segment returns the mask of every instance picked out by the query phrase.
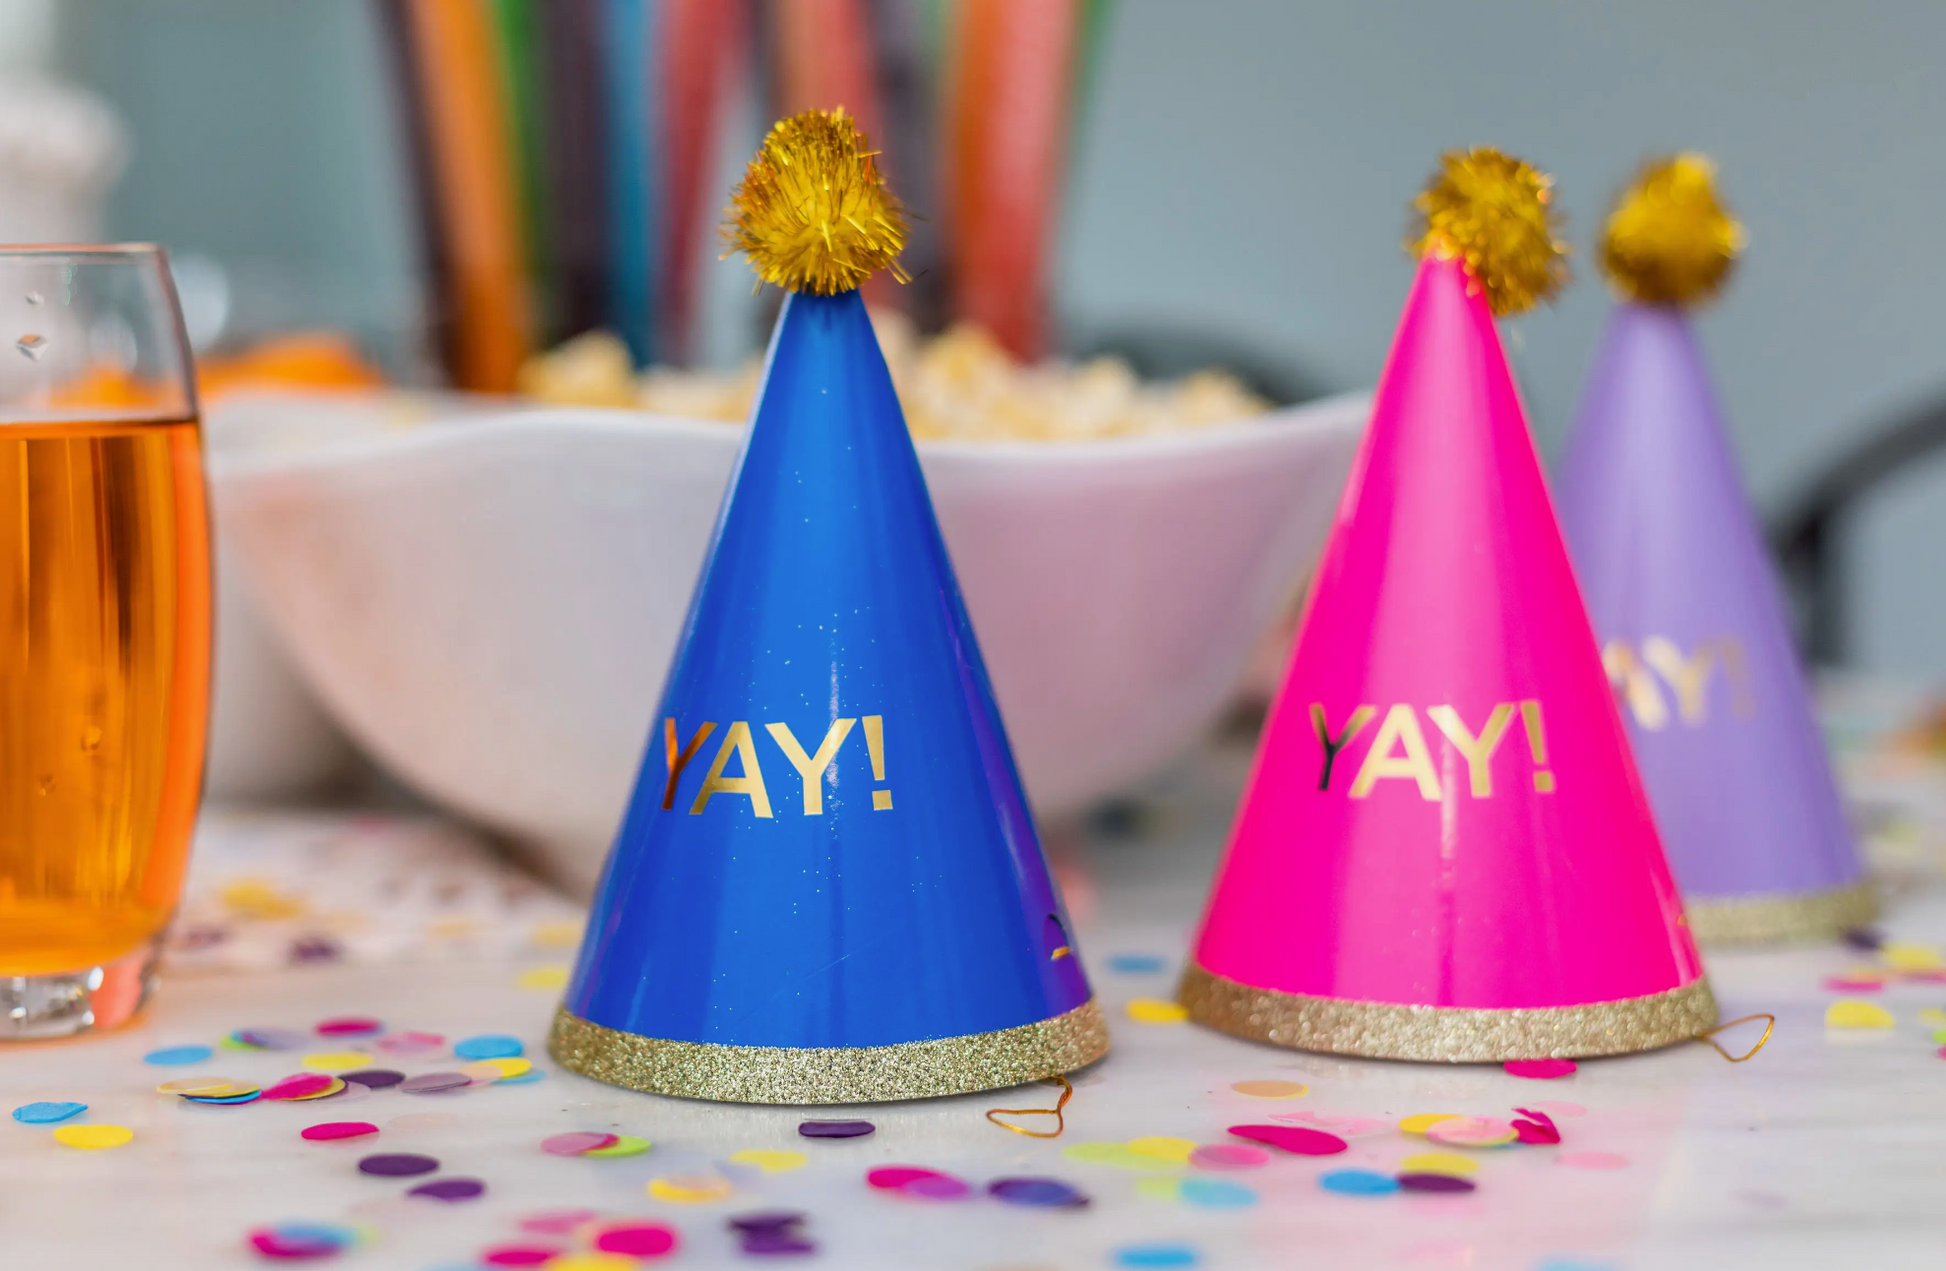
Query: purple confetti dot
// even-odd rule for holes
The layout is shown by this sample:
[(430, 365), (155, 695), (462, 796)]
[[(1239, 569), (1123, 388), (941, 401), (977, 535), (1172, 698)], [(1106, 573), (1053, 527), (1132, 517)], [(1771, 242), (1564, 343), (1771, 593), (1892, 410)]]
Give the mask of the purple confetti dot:
[(404, 1074), (393, 1070), (379, 1069), (368, 1069), (342, 1074), (343, 1080), (361, 1085), (369, 1089), (379, 1089), (401, 1084), (406, 1080)]
[(862, 1120), (807, 1120), (800, 1123), (798, 1131), (802, 1137), (813, 1138), (842, 1139), (869, 1136), (875, 1132), (874, 1123)]
[(1079, 1208), (1090, 1204), (1088, 1196), (1061, 1180), (1050, 1178), (1021, 1177), (997, 1179), (988, 1185), (989, 1194), (1006, 1203), (1034, 1207), (1063, 1208)]
[(302, 1032), (294, 1029), (280, 1028), (248, 1028), (238, 1030), (234, 1035), (238, 1041), (272, 1051), (287, 1051), (308, 1048), (312, 1039)]
[(734, 1216), (727, 1220), (732, 1229), (743, 1232), (761, 1232), (776, 1231), (801, 1224), (807, 1219), (803, 1212), (778, 1210), (774, 1211), (763, 1211)]
[(954, 1200), (964, 1198), (970, 1194), (970, 1187), (961, 1179), (946, 1174), (934, 1174), (913, 1179), (899, 1189), (902, 1193), (935, 1200)]
[(465, 1074), (454, 1072), (437, 1072), (418, 1075), (402, 1080), (397, 1088), (404, 1093), (439, 1093), (466, 1087), (471, 1084), (472, 1079)]
[(472, 1178), (457, 1177), (434, 1180), (414, 1187), (407, 1192), (408, 1196), (429, 1198), (445, 1202), (451, 1202), (475, 1199), (484, 1194), (486, 1187), (482, 1181)]
[(1402, 1190), (1416, 1192), (1439, 1193), (1464, 1193), (1476, 1190), (1476, 1185), (1472, 1180), (1452, 1175), (1433, 1173), (1409, 1173), (1397, 1176), (1397, 1182)]
[(801, 1236), (786, 1231), (772, 1230), (746, 1233), (742, 1238), (741, 1251), (746, 1254), (762, 1256), (791, 1255), (809, 1255), (818, 1252), (815, 1243)]
[(370, 1175), (389, 1177), (405, 1177), (433, 1172), (439, 1168), (439, 1160), (428, 1156), (401, 1153), (397, 1154), (378, 1154), (365, 1157), (358, 1162), (360, 1172)]

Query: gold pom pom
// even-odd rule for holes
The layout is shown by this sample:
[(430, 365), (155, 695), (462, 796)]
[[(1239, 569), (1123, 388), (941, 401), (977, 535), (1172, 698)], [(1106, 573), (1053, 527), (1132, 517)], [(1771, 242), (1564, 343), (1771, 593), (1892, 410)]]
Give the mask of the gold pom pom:
[(1550, 297), (1568, 280), (1567, 246), (1556, 237), (1557, 225), (1551, 206), (1551, 178), (1523, 162), (1488, 147), (1448, 153), (1442, 157), (1440, 172), (1413, 203), (1424, 222), (1409, 246), (1421, 258), (1429, 253), (1463, 259), (1471, 276), (1483, 290), (1494, 314), (1504, 316), (1519, 313)]
[(855, 289), (877, 270), (889, 267), (901, 283), (909, 279), (895, 262), (907, 232), (902, 207), (885, 186), (874, 162), (875, 153), (842, 108), (831, 111), (811, 110), (775, 123), (734, 193), (723, 235), (729, 255), (742, 251), (761, 280), (795, 291), (829, 295)]
[(1743, 228), (1719, 202), (1714, 189), (1714, 164), (1702, 154), (1686, 153), (1646, 164), (1618, 201), (1608, 220), (1600, 255), (1600, 266), (1623, 297), (1640, 303), (1690, 305), (1711, 299), (1727, 277), (1745, 240)]

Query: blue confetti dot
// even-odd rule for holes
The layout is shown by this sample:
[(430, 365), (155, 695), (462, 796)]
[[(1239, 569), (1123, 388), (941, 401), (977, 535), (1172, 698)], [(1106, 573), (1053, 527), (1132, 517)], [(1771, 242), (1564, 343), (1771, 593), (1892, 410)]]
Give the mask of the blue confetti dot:
[(279, 1236), (289, 1241), (326, 1244), (341, 1248), (349, 1247), (357, 1242), (357, 1234), (353, 1229), (335, 1224), (297, 1221), (278, 1223), (271, 1229)]
[(1399, 1184), (1392, 1176), (1368, 1170), (1348, 1169), (1330, 1172), (1323, 1175), (1318, 1180), (1321, 1187), (1330, 1192), (1349, 1195), (1386, 1195), (1400, 1190)]
[(1536, 1265), (1535, 1271), (1616, 1271), (1614, 1264), (1603, 1262), (1591, 1262), (1573, 1258), (1547, 1258)]
[(46, 1101), (26, 1104), (14, 1109), (12, 1115), (16, 1121), (25, 1124), (52, 1124), (67, 1120), (87, 1110), (87, 1104), (65, 1101)]
[(1258, 1195), (1251, 1187), (1222, 1179), (1186, 1178), (1180, 1183), (1178, 1195), (1183, 1202), (1196, 1207), (1212, 1209), (1236, 1209), (1249, 1207), (1257, 1203)]
[(144, 1055), (144, 1063), (160, 1066), (177, 1066), (197, 1064), (208, 1060), (213, 1054), (212, 1048), (206, 1045), (183, 1045), (154, 1050)]
[(515, 1037), (503, 1035), (479, 1035), (461, 1040), (453, 1045), (453, 1052), (457, 1057), (468, 1060), (476, 1060), (519, 1057), (523, 1055), (524, 1049), (523, 1043)]
[(544, 1071), (535, 1068), (517, 1076), (500, 1078), (493, 1084), (502, 1086), (506, 1085), (531, 1083), (540, 1080), (546, 1075)]
[(1115, 1251), (1115, 1261), (1117, 1266), (1139, 1268), (1185, 1268), (1198, 1266), (1201, 1260), (1200, 1255), (1193, 1246), (1181, 1243), (1147, 1243), (1124, 1246)]
[(1108, 964), (1111, 971), (1118, 974), (1138, 975), (1159, 973), (1166, 968), (1165, 959), (1159, 955), (1149, 954), (1118, 954), (1110, 957)]

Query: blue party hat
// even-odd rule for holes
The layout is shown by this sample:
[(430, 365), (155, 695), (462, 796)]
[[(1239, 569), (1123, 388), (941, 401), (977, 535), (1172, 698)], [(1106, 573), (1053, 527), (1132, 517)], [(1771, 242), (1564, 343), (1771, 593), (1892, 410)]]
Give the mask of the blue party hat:
[[(717, 527), (629, 810), (607, 864), (550, 1049), (564, 1066), (603, 1081), (658, 1093), (746, 1102), (831, 1104), (931, 1096), (1003, 1087), (1074, 1070), (1104, 1055), (1109, 1042), (1033, 827), (994, 698), (891, 381), (856, 284), (898, 246), (899, 215), (863, 156), (865, 172), (785, 192), (791, 218), (819, 210), (802, 195), (829, 194), (834, 220), (874, 236), (863, 244), (834, 231), (833, 260), (786, 233), (788, 250), (746, 241), (779, 226), (746, 208), (764, 165), (800, 129), (841, 130), (836, 158), (856, 165), (863, 148), (844, 116), (811, 112), (774, 128), (740, 193), (745, 249), (770, 280), (795, 285), (777, 322), (750, 430)], [(792, 157), (788, 179), (829, 156)]]

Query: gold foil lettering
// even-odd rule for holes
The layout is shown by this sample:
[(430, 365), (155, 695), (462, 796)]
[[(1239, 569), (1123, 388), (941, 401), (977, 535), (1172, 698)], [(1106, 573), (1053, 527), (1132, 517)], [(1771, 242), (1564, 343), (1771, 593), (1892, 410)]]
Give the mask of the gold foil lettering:
[[(1416, 714), (1409, 704), (1399, 703), (1389, 709), (1349, 791), (1351, 798), (1366, 798), (1378, 780), (1389, 778), (1410, 778), (1415, 780), (1422, 798), (1430, 802), (1440, 802), (1440, 785)], [(1391, 752), (1395, 743), (1403, 745), (1403, 754), (1395, 756)]]
[(672, 716), (665, 719), (665, 752), (668, 774), (662, 805), (664, 810), (672, 810), (678, 781), (684, 769), (694, 757), (701, 745), (715, 728), (714, 722), (703, 722), (687, 746), (679, 749), (677, 724)]
[(1313, 703), (1310, 708), (1313, 727), (1323, 750), (1323, 756), (1317, 788), (1320, 792), (1328, 789), (1336, 756), (1370, 721), (1376, 714), (1375, 708), (1369, 705), (1361, 705), (1353, 710), (1342, 733), (1334, 738), (1330, 731), (1324, 706), (1320, 703)]
[(1679, 714), (1685, 723), (1695, 725), (1704, 722), (1707, 714), (1707, 691), (1709, 674), (1715, 659), (1714, 650), (1706, 644), (1699, 648), (1693, 658), (1685, 658), (1681, 650), (1672, 640), (1652, 635), (1642, 642), (1642, 657), (1669, 685), (1676, 695)]
[(1609, 642), (1602, 651), (1603, 663), (1612, 685), (1620, 691), (1636, 723), (1645, 730), (1658, 731), (1668, 723), (1667, 707), (1652, 675), (1635, 656), (1632, 646), (1627, 641), (1616, 639)]
[(1512, 703), (1500, 703), (1494, 707), (1477, 738), (1470, 733), (1455, 708), (1450, 705), (1438, 705), (1428, 708), (1427, 715), (1459, 752), (1468, 765), (1470, 793), (1473, 798), (1486, 798), (1492, 795), (1491, 757), (1504, 736), (1512, 717), (1514, 707)]
[(839, 718), (832, 722), (815, 754), (808, 756), (787, 725), (781, 722), (766, 725), (767, 731), (778, 744), (801, 777), (803, 785), (803, 811), (806, 816), (822, 814), (823, 808), (822, 789), (823, 777), (855, 722), (853, 718)]
[[(717, 794), (741, 794), (750, 798), (754, 814), (761, 818), (771, 818), (772, 812), (751, 731), (747, 722), (739, 720), (730, 725), (690, 810), (691, 815), (703, 813), (710, 797)], [(733, 753), (739, 758), (742, 775), (732, 777), (723, 775), (727, 762)]]

